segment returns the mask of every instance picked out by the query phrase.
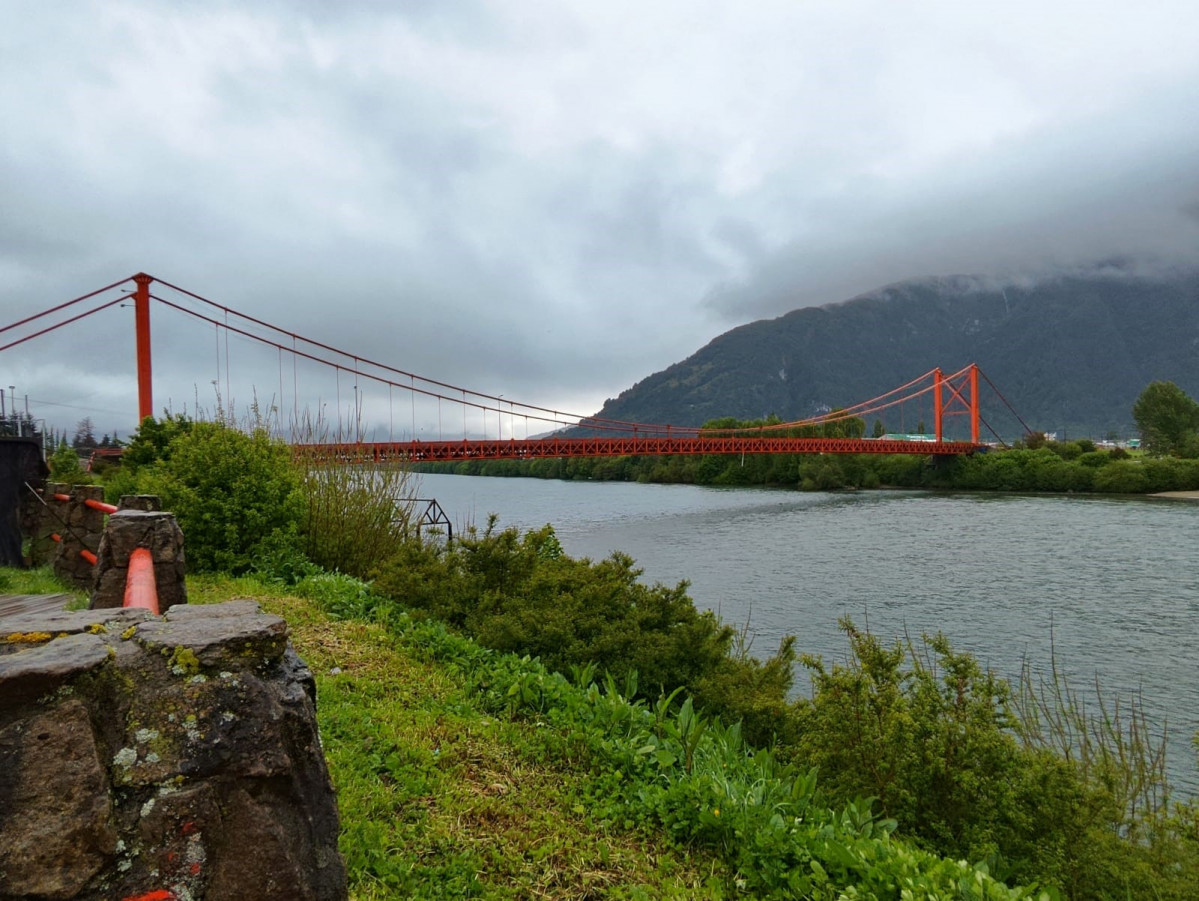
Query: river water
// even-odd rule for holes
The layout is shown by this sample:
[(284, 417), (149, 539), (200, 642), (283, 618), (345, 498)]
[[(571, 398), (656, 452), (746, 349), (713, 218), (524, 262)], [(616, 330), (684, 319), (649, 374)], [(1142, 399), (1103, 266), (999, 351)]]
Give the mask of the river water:
[[(846, 659), (847, 644), (836, 623), (844, 615), (886, 640), (940, 631), (1001, 675), (1014, 679), (1026, 659), (1035, 673), (1047, 672), (1052, 651), (1077, 688), (1090, 692), (1097, 677), (1107, 696), (1140, 692), (1154, 726), (1167, 725), (1171, 776), (1176, 786), (1193, 791), (1199, 786), (1190, 739), (1199, 726), (1199, 503), (1178, 500), (1046, 496), (946, 495), (909, 492), (806, 493), (784, 490), (421, 475), (418, 494), (437, 499), (457, 527), (471, 521), (482, 527), (493, 512), (502, 526), (537, 527), (551, 522), (568, 554), (599, 559), (618, 549), (634, 556), (647, 582), (689, 581), (694, 602), (736, 626), (748, 625), (755, 654), (768, 656), (786, 633), (797, 635), (800, 651), (821, 654), (829, 663)], [(797, 690), (807, 691), (806, 671), (798, 672)]]

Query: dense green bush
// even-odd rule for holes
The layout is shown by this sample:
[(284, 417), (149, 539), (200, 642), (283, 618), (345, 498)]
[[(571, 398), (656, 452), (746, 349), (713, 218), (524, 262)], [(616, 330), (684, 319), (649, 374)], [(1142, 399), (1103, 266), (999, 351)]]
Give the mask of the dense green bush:
[(889, 647), (843, 620), (851, 647), (848, 663), (827, 668), (819, 658), (803, 657), (812, 674), (812, 696), (799, 704), (796, 758), (819, 769), (822, 787), (841, 803), (860, 797), (875, 797), (882, 812), (898, 821), (898, 831), (949, 857), (991, 861), (991, 871), (1022, 882), (1048, 882), (1062, 887), (1070, 899), (1142, 898), (1189, 899), (1199, 871), (1195, 805), (1170, 806), (1164, 772), (1164, 751), (1147, 736), (1144, 716), (1126, 711), (1123, 719), (1101, 705), (1091, 715), (1061, 680), (1036, 690), (1026, 683), (1016, 695), (1007, 682), (982, 669), (971, 655), (954, 652), (943, 635)]
[(149, 416), (143, 418), (121, 457), (122, 466), (129, 471), (135, 472), (141, 468), (168, 459), (172, 452), (172, 443), (178, 438), (190, 432), (196, 422), (185, 414), (172, 414), (165, 411), (161, 419)]
[(708, 612), (697, 612), (684, 582), (674, 587), (643, 584), (631, 558), (619, 552), (597, 563), (564, 555), (551, 526), (521, 534), (515, 529), (497, 530), (493, 516), (483, 533), (470, 531), (451, 547), (406, 541), (376, 574), (375, 590), (466, 632), (488, 648), (538, 656), (549, 668), (564, 672), (577, 665), (593, 665), (621, 680), (634, 673), (648, 696), (684, 686), (704, 706), (743, 723), (747, 735), (764, 744), (786, 728), (794, 643), (786, 640), (776, 655), (764, 663), (738, 651), (736, 631)]
[(189, 568), (236, 573), (252, 570), (264, 542), (279, 542), (281, 537), (296, 531), (302, 510), (299, 475), (293, 464), (290, 449), (260, 428), (248, 434), (222, 422), (197, 422), (171, 440), (169, 456), (139, 470), (138, 488), (162, 496), (164, 507), (174, 512), (184, 533)]
[(1136, 460), (1117, 460), (1102, 468), (1096, 470), (1093, 479), (1093, 487), (1096, 492), (1123, 494), (1146, 493), (1149, 484), (1142, 461)]
[(50, 476), (52, 480), (73, 484), (87, 484), (92, 481), (88, 473), (83, 471), (77, 451), (68, 445), (64, 439), (49, 458), (47, 462), (50, 470)]
[(1054, 859), (1065, 851), (1071, 837), (1057, 834), (1072, 827), (1073, 817), (1057, 823), (1044, 805), (1078, 790), (1069, 773), (1051, 755), (1027, 756), (1011, 730), (1008, 683), (982, 670), (973, 656), (955, 653), (943, 637), (930, 638), (922, 651), (909, 644), (884, 647), (874, 636), (857, 631), (849, 621), (841, 622), (850, 640), (850, 662), (827, 669), (819, 658), (803, 657), (812, 674), (812, 697), (800, 702), (798, 757), (818, 767), (823, 784), (836, 798), (875, 797), (884, 813), (896, 819), (902, 832), (915, 836), (945, 855), (973, 860), (994, 859), (1002, 852), (1017, 877), (1026, 880), (1057, 874)]

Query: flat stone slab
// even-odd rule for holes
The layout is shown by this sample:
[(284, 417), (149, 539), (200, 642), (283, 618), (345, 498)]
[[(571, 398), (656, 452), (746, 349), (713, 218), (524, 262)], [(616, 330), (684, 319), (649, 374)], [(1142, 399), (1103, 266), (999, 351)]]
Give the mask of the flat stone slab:
[(62, 610), (53, 610), (25, 613), (0, 620), (0, 646), (11, 634), (48, 633), (54, 636), (69, 635), (87, 632), (120, 631), (150, 615), (147, 610), (136, 608), (108, 609), (70, 611)]
[(36, 695), (48, 694), (70, 679), (101, 666), (110, 659), (109, 645), (100, 636), (84, 633), (59, 638), (42, 640), (37, 632), (31, 640), (9, 641), (8, 644), (24, 648), (0, 657), (0, 706)]
[(257, 603), (249, 600), (237, 600), (218, 605), (180, 605), (171, 607), (161, 619), (150, 619), (137, 623), (134, 638), (145, 647), (171, 654), (183, 649), (190, 651), (201, 666), (236, 670), (243, 668), (246, 660), (275, 661), (282, 656), (287, 644), (288, 629), (285, 620), (272, 614), (262, 613)]

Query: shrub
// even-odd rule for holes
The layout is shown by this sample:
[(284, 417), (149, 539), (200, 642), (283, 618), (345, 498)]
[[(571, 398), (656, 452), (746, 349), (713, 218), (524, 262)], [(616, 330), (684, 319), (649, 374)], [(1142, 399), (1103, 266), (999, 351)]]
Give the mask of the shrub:
[(303, 449), (296, 456), (304, 503), (299, 529), (302, 549), (307, 557), (322, 568), (363, 578), (391, 555), (407, 536), (411, 511), (411, 492), (408, 466), (400, 464), (377, 465), (370, 462), (331, 460), (313, 448), (342, 441), (319, 420), (307, 419), (299, 426), (303, 433), (296, 441)]
[(72, 484), (90, 484), (92, 478), (83, 471), (77, 452), (67, 444), (64, 439), (49, 459), (50, 477), (54, 480)]
[(952, 856), (980, 860), (1008, 843), (997, 824), (1015, 817), (1013, 790), (1019, 746), (1007, 730), (1008, 684), (983, 671), (972, 657), (954, 653), (942, 635), (927, 640), (922, 654), (912, 644), (884, 647), (875, 636), (858, 631), (848, 619), (840, 623), (850, 642), (850, 662), (827, 669), (819, 658), (806, 656), (802, 660), (812, 673), (812, 698), (799, 703), (799, 756), (819, 767), (822, 783), (839, 798), (875, 797), (886, 815), (896, 818), (903, 830)]
[(737, 632), (708, 612), (697, 612), (684, 582), (674, 587), (641, 584), (633, 559), (619, 552), (597, 563), (564, 555), (551, 526), (521, 534), (515, 529), (497, 530), (494, 515), (482, 533), (470, 530), (451, 548), (406, 541), (376, 573), (375, 590), (462, 630), (489, 648), (539, 657), (552, 671), (568, 672), (572, 666), (593, 665), (621, 680), (636, 672), (640, 686), (650, 695), (685, 687), (696, 694), (697, 700), (733, 720), (745, 720), (747, 733), (756, 741), (769, 742), (782, 727), (774, 715), (786, 712), (793, 650), (789, 641), (766, 664), (736, 651)]
[(292, 464), (290, 449), (260, 428), (248, 434), (220, 422), (196, 422), (186, 433), (176, 436), (170, 443), (170, 457), (149, 468), (140, 486), (162, 496), (164, 507), (174, 512), (185, 535), (187, 559), (191, 569), (243, 573), (253, 568), (263, 544), (297, 528), (302, 508), (299, 474)]
[(1117, 460), (1096, 471), (1093, 483), (1094, 490), (1098, 492), (1111, 493), (1144, 493), (1147, 489), (1148, 481), (1141, 463), (1134, 460)]
[(185, 414), (173, 414), (165, 412), (160, 420), (150, 416), (143, 418), (122, 455), (121, 462), (122, 467), (134, 472), (143, 467), (168, 459), (172, 452), (171, 446), (175, 439), (190, 432), (195, 422)]

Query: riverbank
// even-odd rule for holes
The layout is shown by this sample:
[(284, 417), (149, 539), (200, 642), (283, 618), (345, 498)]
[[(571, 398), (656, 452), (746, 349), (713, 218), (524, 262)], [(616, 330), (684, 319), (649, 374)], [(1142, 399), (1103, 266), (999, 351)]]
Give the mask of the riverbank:
[(733, 487), (789, 485), (808, 491), (842, 490), (849, 488), (873, 489), (889, 487), (1057, 494), (1088, 493), (1123, 495), (1199, 491), (1199, 460), (1132, 455), (1121, 449), (1104, 450), (1082, 441), (1047, 444), (1036, 449), (1016, 448), (956, 457), (929, 458), (916, 455), (833, 454), (730, 456), (575, 458), (563, 460), (502, 461), (420, 465), (421, 472), (469, 475), (518, 476), (579, 481), (614, 481), (686, 484)]
[(526, 657), (491, 652), (433, 622), (414, 618), (374, 596), (356, 613), (348, 613), (338, 596), (364, 587), (343, 577), (321, 576), (285, 595), (250, 579), (206, 578), (194, 587), (193, 600), (207, 602), (248, 594), (289, 621), (295, 645), (316, 675), (322, 741), (338, 793), (343, 845), (355, 901), (380, 901), (385, 898), (518, 897), (665, 899), (896, 897), (902, 887), (917, 897), (956, 897), (963, 884), (990, 901), (1049, 901), (1049, 893), (1004, 885), (966, 862), (941, 858), (892, 833), (896, 826), (861, 804), (834, 807), (818, 788), (816, 774), (746, 745), (737, 726), (729, 727), (683, 703), (633, 701), (612, 683), (569, 680)]
[(1199, 501), (1199, 491), (1168, 491), (1164, 492), (1158, 492), (1150, 496), (1157, 497), (1193, 501)]

